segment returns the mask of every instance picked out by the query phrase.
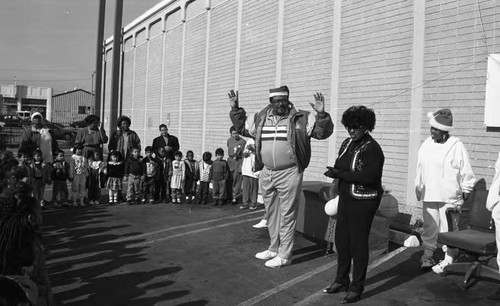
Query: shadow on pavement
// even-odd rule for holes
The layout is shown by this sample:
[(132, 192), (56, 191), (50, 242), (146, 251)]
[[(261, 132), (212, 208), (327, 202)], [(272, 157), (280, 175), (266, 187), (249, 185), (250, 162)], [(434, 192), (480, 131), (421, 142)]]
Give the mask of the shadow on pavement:
[[(105, 226), (113, 216), (107, 207), (92, 207), (49, 212), (44, 215), (44, 241), (45, 247), (48, 251), (47, 264), (55, 297), (58, 302), (65, 305), (149, 305), (179, 298), (189, 294), (190, 290), (181, 290), (165, 292), (165, 288), (176, 282), (166, 279), (170, 275), (181, 271), (182, 267), (171, 264), (163, 268), (146, 271), (131, 271), (135, 265), (140, 265), (148, 260), (146, 247), (130, 247), (128, 245), (146, 241), (143, 237), (135, 239), (131, 236), (142, 234), (142, 232), (118, 234), (115, 230), (129, 227), (129, 225), (123, 225)], [(205, 305), (208, 301), (194, 301), (192, 305)], [(101, 222), (103, 226), (95, 226)]]

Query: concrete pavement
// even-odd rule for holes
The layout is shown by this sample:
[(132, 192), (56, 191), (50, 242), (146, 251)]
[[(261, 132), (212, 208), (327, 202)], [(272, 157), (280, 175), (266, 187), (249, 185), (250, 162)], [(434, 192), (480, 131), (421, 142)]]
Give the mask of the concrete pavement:
[[(78, 208), (54, 209), (44, 211), (44, 242), (49, 251), (47, 262), (56, 299), (63, 305), (322, 305), (338, 305), (344, 294), (327, 295), (320, 291), (334, 279), (336, 264), (335, 256), (324, 257), (324, 246), (315, 244), (297, 233), (292, 265), (279, 269), (267, 269), (262, 261), (254, 258), (255, 253), (268, 247), (268, 230), (251, 228), (263, 216), (263, 211), (240, 211), (237, 206), (177, 205), (173, 204), (135, 205), (120, 204), (115, 206), (102, 206)], [(495, 305), (485, 298), (500, 286), (491, 282), (481, 281), (466, 292), (460, 290), (461, 277), (452, 275), (443, 278), (431, 272), (422, 273), (418, 261), (422, 253), (420, 248), (407, 249), (394, 246), (385, 254), (373, 254), (363, 298), (357, 305)]]

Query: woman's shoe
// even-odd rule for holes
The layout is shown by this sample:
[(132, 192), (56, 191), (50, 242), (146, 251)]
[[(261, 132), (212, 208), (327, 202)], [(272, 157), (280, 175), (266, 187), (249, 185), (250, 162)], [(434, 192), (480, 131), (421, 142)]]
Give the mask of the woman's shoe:
[(361, 293), (360, 293), (349, 291), (346, 296), (345, 296), (343, 300), (341, 300), (341, 304), (345, 304), (352, 303), (359, 301), (361, 298)]
[(340, 292), (347, 292), (348, 287), (335, 282), (332, 282), (330, 286), (323, 290), (324, 293), (332, 294)]

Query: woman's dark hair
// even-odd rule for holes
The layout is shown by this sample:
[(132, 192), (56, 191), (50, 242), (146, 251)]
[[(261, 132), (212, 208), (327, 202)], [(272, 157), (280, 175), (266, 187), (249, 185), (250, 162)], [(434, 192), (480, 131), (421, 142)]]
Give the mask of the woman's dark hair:
[(233, 131), (237, 131), (236, 130), (235, 126), (231, 126), (230, 129), (230, 133), (231, 135)]
[(96, 115), (88, 115), (84, 120), (86, 123), (90, 124), (96, 121), (99, 122), (100, 120), (100, 118)]
[(183, 155), (181, 151), (176, 151), (175, 150), (174, 157), (179, 156), (182, 158)]
[(375, 128), (376, 118), (374, 110), (361, 105), (358, 106), (351, 106), (344, 112), (342, 116), (341, 123), (347, 128), (351, 128), (362, 127), (371, 132)]
[(124, 121), (128, 122), (129, 126), (131, 125), (131, 119), (128, 117), (123, 115), (119, 117), (118, 116), (117, 122), (117, 126), (121, 126), (121, 123)]

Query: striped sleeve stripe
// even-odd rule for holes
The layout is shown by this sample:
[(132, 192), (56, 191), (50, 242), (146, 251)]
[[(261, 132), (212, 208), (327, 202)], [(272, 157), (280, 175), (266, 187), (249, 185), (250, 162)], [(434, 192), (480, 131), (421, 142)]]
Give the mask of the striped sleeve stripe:
[(285, 131), (287, 130), (287, 126), (278, 126), (277, 128), (270, 126), (264, 126), (262, 130), (263, 131)]
[(274, 131), (262, 131), (262, 134), (285, 134), (286, 136), (287, 132), (288, 131), (276, 131), (272, 130)]
[(261, 137), (268, 137), (266, 138), (273, 137), (286, 137), (287, 135), (287, 133), (263, 133), (262, 132)]
[(262, 136), (261, 141), (286, 141), (288, 140), (287, 137), (275, 137), (277, 138), (271, 137), (263, 137)]

